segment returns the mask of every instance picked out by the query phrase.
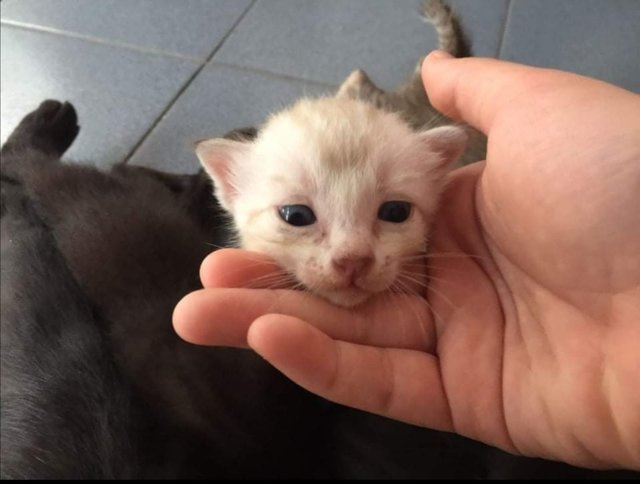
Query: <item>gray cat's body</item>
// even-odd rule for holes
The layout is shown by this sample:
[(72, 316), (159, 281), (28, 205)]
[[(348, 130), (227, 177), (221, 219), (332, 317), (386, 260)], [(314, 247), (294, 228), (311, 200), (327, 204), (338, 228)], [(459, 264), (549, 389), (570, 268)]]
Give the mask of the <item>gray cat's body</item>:
[[(385, 90), (377, 86), (362, 69), (355, 70), (343, 82), (335, 95), (367, 101), (382, 109), (397, 113), (414, 129), (418, 131), (427, 128), (457, 124), (433, 108), (426, 94), (421, 77), (421, 69), (422, 59), (407, 79), (391, 90)], [(445, 3), (440, 0), (424, 0), (420, 12), (425, 21), (434, 26), (438, 35), (438, 48), (455, 57), (466, 57), (471, 55), (471, 50), (459, 24), (457, 17)], [(458, 162), (462, 165), (486, 159), (486, 137), (474, 128), (464, 125), (469, 137), (467, 149)]]

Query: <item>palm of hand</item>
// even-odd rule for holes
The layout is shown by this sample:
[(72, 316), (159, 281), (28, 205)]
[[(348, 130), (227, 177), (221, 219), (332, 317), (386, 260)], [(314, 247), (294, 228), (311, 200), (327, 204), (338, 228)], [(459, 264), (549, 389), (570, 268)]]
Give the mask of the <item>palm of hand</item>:
[[(429, 299), (443, 322), (437, 324), (437, 351), (454, 429), (466, 435), (524, 454), (563, 459), (578, 464), (595, 466), (616, 460), (614, 456), (626, 455), (629, 462), (638, 462), (640, 418), (630, 402), (639, 402), (637, 345), (640, 340), (640, 211), (632, 208), (640, 186), (640, 151), (624, 127), (606, 125), (589, 103), (582, 99), (581, 131), (570, 130), (575, 111), (563, 121), (564, 111), (553, 112), (543, 119), (534, 117), (560, 101), (577, 106), (566, 98), (580, 95), (572, 85), (572, 92), (547, 91), (530, 83), (528, 93), (536, 104), (516, 103), (499, 118), (493, 120), (487, 167), (470, 167), (457, 174), (446, 196), (433, 244), (433, 252), (477, 254), (475, 258), (434, 257), (430, 262), (432, 279)], [(569, 133), (585, 151), (562, 151), (563, 139)], [(595, 138), (617, 149), (613, 154), (593, 148)], [(528, 126), (515, 134), (513, 126)], [(619, 106), (623, 117), (626, 106)]]

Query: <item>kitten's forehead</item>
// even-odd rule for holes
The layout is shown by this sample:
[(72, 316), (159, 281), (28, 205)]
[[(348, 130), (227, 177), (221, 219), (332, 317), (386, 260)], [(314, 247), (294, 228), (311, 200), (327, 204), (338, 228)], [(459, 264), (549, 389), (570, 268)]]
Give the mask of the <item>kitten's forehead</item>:
[[(274, 189), (271, 193), (278, 203), (313, 203), (316, 211), (324, 211), (333, 222), (352, 225), (358, 221), (375, 217), (379, 203), (386, 197), (406, 188), (408, 175), (409, 181), (417, 175), (410, 162), (418, 154), (416, 134), (394, 114), (379, 110), (365, 102), (348, 99), (322, 98), (314, 100), (304, 100), (271, 118), (261, 132), (254, 147), (255, 162), (260, 164), (260, 171)], [(289, 202), (279, 201), (290, 195), (296, 198)]]
[(313, 100), (302, 100), (289, 109), (272, 117), (263, 129), (256, 143), (256, 154), (276, 172), (285, 170), (287, 176), (295, 176), (301, 168), (313, 179), (324, 180), (329, 177), (334, 179), (343, 175), (347, 178), (379, 172), (382, 165), (394, 162), (414, 139), (413, 132), (393, 114), (381, 111), (367, 103), (349, 99), (321, 98)]
[(281, 149), (286, 156), (302, 157), (310, 163), (320, 164), (323, 169), (336, 170), (357, 168), (376, 161), (381, 153), (391, 144), (402, 143), (409, 130), (390, 113), (383, 112), (364, 102), (349, 99), (321, 98), (313, 100), (302, 100), (291, 108), (273, 117), (265, 127), (257, 144), (278, 140)]

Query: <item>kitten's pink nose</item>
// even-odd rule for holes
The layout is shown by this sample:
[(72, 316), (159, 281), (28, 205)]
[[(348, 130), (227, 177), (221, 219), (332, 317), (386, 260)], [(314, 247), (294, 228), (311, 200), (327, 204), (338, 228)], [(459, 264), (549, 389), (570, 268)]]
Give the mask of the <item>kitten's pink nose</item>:
[(335, 271), (351, 283), (359, 276), (367, 272), (372, 264), (373, 260), (371, 256), (351, 256), (347, 257), (343, 257), (332, 259), (332, 265)]

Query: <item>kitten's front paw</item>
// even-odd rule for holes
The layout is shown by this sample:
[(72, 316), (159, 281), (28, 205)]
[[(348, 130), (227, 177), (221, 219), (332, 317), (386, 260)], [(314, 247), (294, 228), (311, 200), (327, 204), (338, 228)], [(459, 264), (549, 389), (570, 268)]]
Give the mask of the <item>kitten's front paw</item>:
[(37, 109), (24, 117), (8, 139), (2, 150), (17, 150), (31, 148), (35, 148), (52, 155), (61, 156), (69, 147), (77, 136), (79, 129), (77, 115), (74, 106), (68, 102), (62, 103), (55, 100), (44, 100)]

